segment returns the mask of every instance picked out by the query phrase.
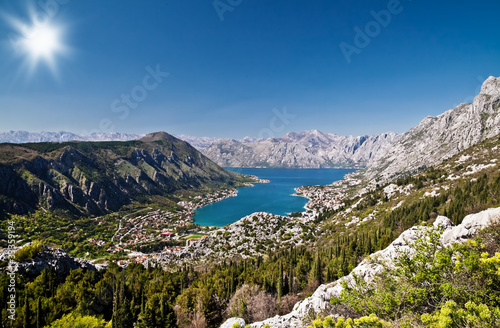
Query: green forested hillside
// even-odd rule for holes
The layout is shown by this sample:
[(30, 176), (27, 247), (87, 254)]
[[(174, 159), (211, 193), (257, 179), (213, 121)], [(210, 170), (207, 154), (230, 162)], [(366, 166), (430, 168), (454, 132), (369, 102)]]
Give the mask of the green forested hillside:
[(138, 141), (116, 142), (81, 142), (18, 144), (0, 144), (0, 212), (24, 214), (37, 209), (66, 212), (72, 215), (101, 215), (119, 210), (124, 206), (130, 204), (145, 204), (154, 202), (171, 207), (179, 197), (186, 193), (201, 193), (224, 187), (235, 187), (245, 180), (241, 175), (223, 170), (188, 144), (165, 133), (153, 133)]

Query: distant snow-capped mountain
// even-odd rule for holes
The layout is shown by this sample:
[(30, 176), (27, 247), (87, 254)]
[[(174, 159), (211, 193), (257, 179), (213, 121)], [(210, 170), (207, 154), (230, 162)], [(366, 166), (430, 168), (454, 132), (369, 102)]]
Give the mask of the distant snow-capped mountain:
[(220, 138), (210, 137), (198, 137), (189, 135), (185, 135), (183, 134), (181, 135), (176, 135), (176, 137), (182, 140), (187, 142), (197, 149), (200, 150), (207, 148), (217, 141), (221, 140)]
[(139, 139), (145, 135), (139, 134), (128, 134), (115, 132), (107, 133), (93, 133), (89, 135), (81, 135), (69, 132), (62, 131), (60, 132), (36, 132), (36, 133), (24, 131), (12, 131), (0, 133), (0, 142), (5, 143), (27, 143), (50, 142), (86, 141), (126, 141)]
[[(129, 134), (116, 132), (106, 133), (93, 133), (89, 135), (83, 135), (65, 131), (55, 132), (44, 132), (10, 131), (6, 132), (0, 133), (0, 143), (28, 143), (51, 142), (85, 141), (121, 141), (136, 140), (141, 138), (146, 134)], [(191, 145), (199, 150), (208, 147), (221, 138), (205, 137), (199, 137), (187, 135), (178, 135), (176, 137), (191, 144)], [(250, 138), (247, 140), (254, 140)]]

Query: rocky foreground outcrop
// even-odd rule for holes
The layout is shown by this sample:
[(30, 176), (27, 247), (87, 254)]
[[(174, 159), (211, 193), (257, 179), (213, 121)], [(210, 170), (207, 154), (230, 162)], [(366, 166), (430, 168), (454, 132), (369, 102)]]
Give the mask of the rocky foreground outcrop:
[[(15, 270), (16, 273), (24, 275), (38, 276), (44, 269), (48, 268), (53, 271), (58, 279), (63, 279), (72, 271), (80, 268), (92, 270), (99, 270), (105, 267), (101, 265), (95, 265), (84, 259), (70, 257), (66, 252), (59, 248), (54, 248), (43, 244), (41, 251), (32, 258), (14, 264)], [(0, 261), (9, 261), (9, 253), (7, 250), (3, 250), (0, 254)], [(22, 247), (27, 247), (31, 245), (30, 242)]]
[[(411, 246), (416, 239), (418, 239), (422, 232), (423, 227), (417, 226), (409, 229), (404, 232), (385, 249), (374, 253), (369, 259), (362, 262), (348, 275), (334, 282), (322, 285), (316, 290), (312, 296), (296, 304), (293, 311), (286, 315), (273, 317), (264, 321), (251, 324), (251, 328), (260, 328), (267, 324), (271, 325), (274, 328), (301, 328), (307, 326), (303, 323), (302, 319), (312, 312), (317, 313), (333, 314), (333, 308), (329, 301), (333, 296), (338, 297), (342, 290), (342, 281), (354, 281), (353, 275), (363, 278), (368, 282), (372, 280), (376, 273), (382, 269), (381, 262), (390, 262), (403, 252), (411, 250)], [(461, 242), (474, 236), (477, 231), (487, 227), (495, 220), (500, 220), (500, 208), (492, 208), (479, 213), (466, 216), (461, 224), (456, 226), (447, 218), (443, 216), (438, 217), (434, 223), (434, 227), (438, 227), (442, 230), (441, 239), (441, 246), (445, 246), (457, 242)], [(240, 318), (231, 318), (222, 325), (221, 328), (231, 328), (233, 323), (237, 322), (243, 325), (244, 320)]]

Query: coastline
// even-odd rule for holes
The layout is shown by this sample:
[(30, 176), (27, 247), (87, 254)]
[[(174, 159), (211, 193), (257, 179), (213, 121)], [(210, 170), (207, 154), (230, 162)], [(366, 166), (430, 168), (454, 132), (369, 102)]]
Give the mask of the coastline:
[(226, 199), (238, 196), (238, 188), (250, 187), (254, 187), (256, 183), (270, 183), (270, 180), (266, 179), (262, 179), (254, 175), (247, 175), (254, 181), (250, 182), (245, 182), (242, 186), (235, 188), (228, 189), (216, 192), (208, 195), (204, 198), (200, 196), (195, 197), (195, 199), (201, 199), (198, 203), (188, 202), (179, 202), (178, 205), (182, 206), (189, 211), (192, 222), (196, 224), (196, 222), (194, 218), (195, 210), (204, 207), (221, 201)]
[(356, 175), (357, 171), (345, 174), (343, 179), (334, 182), (328, 185), (315, 185), (303, 186), (295, 188), (293, 189), (297, 192), (292, 195), (299, 196), (309, 199), (308, 203), (303, 207), (308, 211), (319, 211), (321, 212), (325, 209), (331, 209), (335, 210), (345, 205), (342, 201), (347, 195), (347, 190), (351, 187), (359, 185), (361, 183)]
[(296, 192), (293, 196), (298, 196), (307, 198), (309, 200), (304, 207), (306, 211), (319, 212), (323, 211), (325, 209), (332, 209), (334, 210), (339, 208), (343, 205), (342, 201), (345, 197), (345, 193), (337, 186), (331, 185), (314, 185), (310, 186), (305, 186), (294, 188)]

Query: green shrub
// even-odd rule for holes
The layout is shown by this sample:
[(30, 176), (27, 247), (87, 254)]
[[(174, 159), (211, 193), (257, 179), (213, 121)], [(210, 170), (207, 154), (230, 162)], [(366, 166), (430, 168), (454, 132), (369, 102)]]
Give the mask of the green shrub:
[(62, 317), (61, 319), (55, 321), (48, 327), (53, 328), (105, 328), (105, 322), (103, 319), (99, 319), (95, 317), (89, 316), (82, 316), (71, 313)]
[(43, 249), (43, 244), (39, 241), (34, 241), (29, 245), (25, 246), (17, 250), (14, 255), (14, 258), (16, 262), (22, 262), (33, 258), (37, 256)]
[(336, 320), (332, 317), (326, 317), (323, 322), (320, 319), (314, 320), (312, 326), (308, 326), (308, 328), (383, 328), (392, 326), (390, 323), (379, 318), (376, 315), (372, 314), (371, 315), (362, 317), (354, 320), (350, 318), (346, 319), (343, 317), (341, 317)]
[(428, 314), (423, 314), (421, 319), (424, 324), (429, 327), (443, 328), (462, 327), (468, 327), (472, 328), (477, 327), (500, 327), (500, 309), (496, 307), (489, 308), (487, 305), (481, 304), (478, 305), (473, 302), (468, 302), (465, 304), (465, 308), (460, 308), (454, 301), (448, 301), (441, 309), (432, 315)]

